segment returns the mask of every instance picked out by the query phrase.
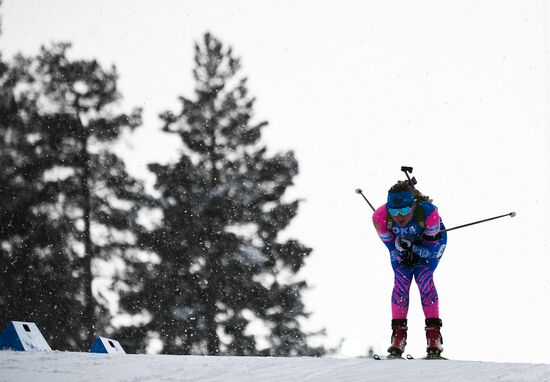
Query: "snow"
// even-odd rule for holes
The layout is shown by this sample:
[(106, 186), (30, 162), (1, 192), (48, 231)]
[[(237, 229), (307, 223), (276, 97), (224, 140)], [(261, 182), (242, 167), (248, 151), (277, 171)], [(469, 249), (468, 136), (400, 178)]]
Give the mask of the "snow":
[(550, 381), (550, 364), (495, 363), (463, 361), (437, 361), (415, 360), (377, 361), (371, 359), (359, 358), (285, 358), (181, 356), (171, 355), (120, 355), (62, 352), (57, 351), (45, 352), (28, 352), (0, 351), (0, 381), (37, 381), (48, 382), (79, 381), (84, 382), (111, 381), (160, 381), (167, 382), (176, 381), (239, 382), (254, 381), (271, 382), (312, 381), (316, 382), (391, 381), (403, 382), (425, 380), (452, 382), (497, 381), (505, 382)]

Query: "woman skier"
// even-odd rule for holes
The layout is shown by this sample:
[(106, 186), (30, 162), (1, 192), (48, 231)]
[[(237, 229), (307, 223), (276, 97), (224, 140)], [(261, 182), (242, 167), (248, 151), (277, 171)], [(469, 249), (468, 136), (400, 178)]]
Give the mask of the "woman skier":
[(391, 344), (388, 350), (390, 358), (400, 358), (405, 349), (407, 334), (407, 316), (409, 304), (409, 291), (413, 277), (420, 291), (422, 307), (425, 317), (428, 358), (442, 358), (440, 355), (443, 350), (440, 330), (442, 322), (439, 316), (439, 303), (437, 291), (434, 284), (433, 275), (446, 246), (447, 235), (436, 206), (431, 203), (431, 199), (423, 195), (407, 181), (398, 181), (388, 192), (387, 203), (377, 209), (373, 215), (373, 222), (379, 236), (388, 249), (394, 274), (394, 285), (391, 299), (392, 317), (392, 331)]

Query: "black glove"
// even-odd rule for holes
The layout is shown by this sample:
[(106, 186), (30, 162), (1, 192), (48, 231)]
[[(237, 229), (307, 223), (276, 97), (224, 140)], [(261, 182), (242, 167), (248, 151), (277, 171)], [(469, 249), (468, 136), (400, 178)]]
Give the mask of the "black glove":
[(415, 266), (419, 262), (420, 258), (418, 254), (413, 251), (413, 243), (408, 239), (402, 236), (398, 236), (395, 241), (396, 249), (400, 252), (400, 256), (401, 262), (404, 266), (411, 267)]
[(416, 253), (410, 250), (404, 250), (406, 251), (401, 251), (401, 256), (400, 254), (401, 260), (401, 264), (408, 267), (413, 267), (419, 262), (420, 258), (420, 256)]
[(408, 251), (411, 250), (412, 246), (412, 242), (408, 239), (402, 236), (398, 236), (395, 241), (395, 245), (396, 249), (400, 252)]

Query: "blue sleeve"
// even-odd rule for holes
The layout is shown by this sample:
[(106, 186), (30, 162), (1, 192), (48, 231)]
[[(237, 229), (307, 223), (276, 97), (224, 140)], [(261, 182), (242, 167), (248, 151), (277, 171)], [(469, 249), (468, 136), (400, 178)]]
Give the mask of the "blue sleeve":
[(445, 249), (447, 241), (447, 233), (439, 215), (437, 207), (429, 202), (422, 202), (422, 205), (424, 213), (424, 229), (420, 239), (415, 242), (413, 246), (413, 251), (423, 258), (441, 258)]
[(441, 258), (446, 247), (447, 240), (446, 233), (443, 234), (440, 240), (434, 242), (430, 242), (422, 239), (419, 243), (413, 245), (412, 250), (416, 253), (423, 258)]

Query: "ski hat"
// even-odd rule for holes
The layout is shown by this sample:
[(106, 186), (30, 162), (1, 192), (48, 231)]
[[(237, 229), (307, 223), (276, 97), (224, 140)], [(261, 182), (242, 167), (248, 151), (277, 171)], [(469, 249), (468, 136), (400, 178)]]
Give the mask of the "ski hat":
[(387, 204), (387, 208), (400, 208), (409, 207), (413, 205), (414, 199), (414, 195), (412, 191), (405, 191), (401, 192), (388, 192)]

